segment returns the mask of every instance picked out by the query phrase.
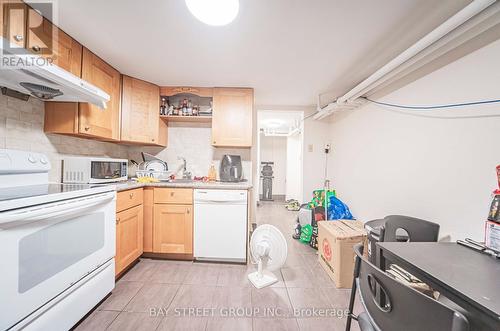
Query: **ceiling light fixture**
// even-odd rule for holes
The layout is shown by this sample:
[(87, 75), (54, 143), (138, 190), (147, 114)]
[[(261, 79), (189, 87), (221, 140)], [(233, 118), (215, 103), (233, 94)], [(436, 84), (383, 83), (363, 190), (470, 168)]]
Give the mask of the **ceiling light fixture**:
[(233, 21), (238, 14), (239, 8), (239, 0), (184, 0), (189, 10), (197, 19), (206, 24), (216, 26), (226, 25)]

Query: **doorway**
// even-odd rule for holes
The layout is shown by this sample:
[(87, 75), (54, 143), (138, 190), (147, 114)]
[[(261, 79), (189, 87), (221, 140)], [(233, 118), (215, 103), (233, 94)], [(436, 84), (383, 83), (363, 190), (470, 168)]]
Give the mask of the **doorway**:
[(257, 163), (259, 180), (255, 182), (259, 201), (285, 201), (292, 200), (302, 201), (303, 173), (303, 111), (298, 111), (260, 110), (257, 115), (258, 128), (257, 149)]

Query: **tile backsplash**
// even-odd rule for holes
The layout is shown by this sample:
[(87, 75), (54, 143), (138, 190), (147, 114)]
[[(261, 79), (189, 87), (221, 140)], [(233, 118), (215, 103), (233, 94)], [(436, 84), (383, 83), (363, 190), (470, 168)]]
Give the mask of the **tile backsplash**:
[(207, 176), (210, 165), (214, 164), (218, 174), (220, 161), (225, 154), (233, 154), (240, 155), (242, 159), (243, 177), (249, 181), (252, 179), (251, 162), (251, 154), (250, 149), (226, 148), (214, 148), (211, 144), (211, 128), (201, 124), (195, 127), (191, 126), (185, 126), (179, 123), (171, 123), (168, 129), (168, 148), (146, 147), (134, 147), (129, 149), (129, 158), (138, 161), (142, 160), (140, 153), (143, 151), (154, 155), (167, 162), (170, 170), (175, 170), (182, 166), (182, 162), (178, 157), (184, 157), (187, 162), (187, 170), (191, 172), (195, 176)]
[(196, 176), (207, 176), (210, 165), (214, 163), (218, 173), (220, 161), (224, 154), (236, 154), (242, 157), (244, 179), (251, 181), (252, 175), (250, 149), (233, 149), (215, 148), (211, 146), (211, 128), (203, 125), (196, 127), (186, 127), (179, 123), (169, 127), (168, 140), (168, 148), (152, 147), (134, 147), (54, 134), (47, 134), (43, 132), (44, 110), (44, 103), (36, 98), (31, 98), (26, 102), (10, 97), (0, 95), (0, 148), (34, 151), (46, 154), (51, 161), (52, 169), (49, 174), (50, 181), (60, 181), (61, 175), (62, 160), (65, 156), (74, 155), (88, 155), (105, 157), (126, 158), (141, 161), (140, 151), (144, 151), (156, 155), (167, 162), (170, 169), (175, 169), (182, 164), (178, 157), (184, 157), (187, 161), (187, 168)]
[(116, 144), (96, 141), (60, 135), (49, 134), (45, 134), (43, 130), (44, 112), (44, 103), (36, 98), (31, 98), (26, 102), (10, 97), (0, 95), (0, 148), (34, 151), (46, 154), (51, 162), (52, 168), (49, 174), (50, 181), (60, 181), (61, 175), (62, 158), (69, 155), (85, 155), (102, 156), (124, 158), (128, 158), (128, 147)]

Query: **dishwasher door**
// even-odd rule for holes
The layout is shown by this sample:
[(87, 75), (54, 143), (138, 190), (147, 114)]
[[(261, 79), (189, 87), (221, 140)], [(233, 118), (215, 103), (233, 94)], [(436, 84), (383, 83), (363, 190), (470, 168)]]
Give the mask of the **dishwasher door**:
[(248, 222), (247, 211), (247, 191), (243, 190), (201, 190), (194, 190), (194, 256), (196, 260), (231, 262), (246, 262), (247, 234), (247, 226)]

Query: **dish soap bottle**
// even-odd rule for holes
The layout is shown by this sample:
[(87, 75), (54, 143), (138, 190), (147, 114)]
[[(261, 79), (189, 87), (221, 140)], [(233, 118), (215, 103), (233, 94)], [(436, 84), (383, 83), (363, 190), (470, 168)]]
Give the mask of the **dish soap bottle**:
[(216, 176), (217, 176), (216, 172), (215, 165), (212, 163), (209, 169), (208, 174), (208, 181), (211, 182), (215, 182), (216, 180)]

